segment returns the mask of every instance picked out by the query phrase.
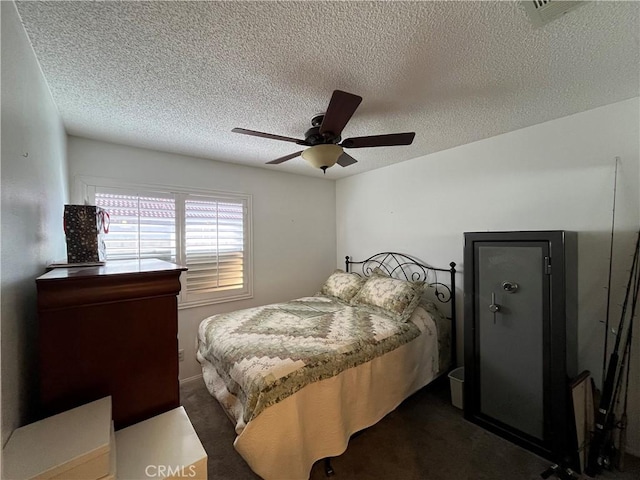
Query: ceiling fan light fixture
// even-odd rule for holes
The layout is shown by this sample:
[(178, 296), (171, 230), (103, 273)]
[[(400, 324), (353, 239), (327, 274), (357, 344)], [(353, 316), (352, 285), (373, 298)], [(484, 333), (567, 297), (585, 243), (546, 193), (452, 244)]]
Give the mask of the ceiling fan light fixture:
[(314, 167), (321, 169), (326, 172), (326, 169), (334, 166), (343, 152), (343, 148), (341, 146), (334, 144), (323, 144), (310, 147), (302, 152), (301, 156)]
[(310, 148), (283, 156), (267, 162), (267, 164), (280, 164), (301, 155), (312, 166), (320, 169), (324, 172), (337, 163), (343, 168), (354, 164), (358, 161), (345, 152), (342, 148), (361, 148), (411, 145), (415, 136), (415, 132), (411, 132), (353, 137), (342, 140), (342, 131), (353, 115), (361, 101), (363, 97), (339, 90), (334, 90), (326, 112), (322, 114), (316, 114), (312, 119), (312, 128), (305, 132), (305, 140), (241, 128), (233, 128), (231, 132), (293, 143)]

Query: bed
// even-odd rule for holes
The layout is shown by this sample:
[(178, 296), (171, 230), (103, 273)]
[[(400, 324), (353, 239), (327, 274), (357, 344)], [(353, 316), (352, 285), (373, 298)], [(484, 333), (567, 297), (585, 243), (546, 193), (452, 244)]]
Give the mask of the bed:
[[(455, 356), (455, 327), (455, 262), (447, 269), (431, 267), (403, 254), (383, 251), (360, 262), (346, 257), (345, 270), (335, 270), (315, 296), (212, 316), (202, 321), (199, 327), (197, 357), (202, 366), (204, 381), (209, 391), (218, 401), (234, 425), (237, 436), (233, 445), (256, 474), (267, 480), (308, 479), (312, 465), (320, 459), (327, 459), (345, 452), (350, 436), (376, 423), (409, 396), (448, 371)], [(447, 272), (449, 285), (439, 280)]]

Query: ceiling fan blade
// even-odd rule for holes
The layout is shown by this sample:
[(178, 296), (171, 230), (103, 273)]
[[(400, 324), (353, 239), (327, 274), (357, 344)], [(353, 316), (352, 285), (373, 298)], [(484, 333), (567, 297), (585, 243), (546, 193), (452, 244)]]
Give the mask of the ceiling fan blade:
[(268, 164), (279, 164), (291, 159), (292, 159), (298, 156), (303, 152), (301, 151), (291, 154), (287, 155), (265, 163)]
[(357, 148), (372, 147), (387, 146), (410, 145), (413, 141), (415, 136), (415, 132), (408, 132), (404, 133), (397, 133), (393, 134), (377, 135), (358, 137), (354, 137), (343, 140), (339, 145), (345, 148)]
[(308, 145), (304, 140), (272, 134), (251, 130), (240, 128), (233, 128), (232, 131), (233, 133), (237, 133), (271, 139), (292, 142), (301, 145)]
[(346, 167), (355, 163), (357, 163), (357, 160), (356, 160), (352, 157), (346, 153), (343, 152), (339, 158), (338, 157), (337, 164), (338, 164), (343, 167)]
[(323, 134), (329, 132), (337, 136), (339, 136), (361, 102), (362, 97), (339, 90), (335, 90), (333, 93), (322, 123), (319, 129), (319, 133)]

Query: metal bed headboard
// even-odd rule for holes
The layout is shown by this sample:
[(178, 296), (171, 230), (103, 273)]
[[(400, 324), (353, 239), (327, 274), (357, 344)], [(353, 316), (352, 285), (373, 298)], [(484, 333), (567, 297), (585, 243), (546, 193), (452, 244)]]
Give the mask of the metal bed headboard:
[[(451, 303), (449, 320), (451, 320), (451, 364), (450, 368), (454, 368), (456, 364), (456, 307), (455, 288), (456, 262), (451, 262), (448, 269), (429, 266), (408, 255), (396, 252), (382, 252), (373, 255), (363, 261), (352, 261), (349, 256), (345, 256), (345, 271), (368, 277), (378, 268), (391, 277), (412, 281), (424, 281), (426, 286), (433, 287), (435, 296), (440, 303)], [(448, 272), (450, 276), (449, 285), (438, 281), (437, 272)], [(358, 271), (353, 271), (355, 265), (359, 266)]]

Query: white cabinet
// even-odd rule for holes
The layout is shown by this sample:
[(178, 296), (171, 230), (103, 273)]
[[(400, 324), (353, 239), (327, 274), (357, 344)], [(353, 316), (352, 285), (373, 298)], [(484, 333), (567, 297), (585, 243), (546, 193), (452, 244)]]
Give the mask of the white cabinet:
[(101, 399), (17, 429), (12, 434), (3, 451), (4, 477), (10, 479), (38, 479), (93, 480), (102, 479), (107, 480), (114, 477), (115, 453), (111, 409), (111, 396)]
[(116, 432), (116, 442), (118, 446), (117, 471), (119, 480), (137, 480), (146, 478), (165, 479), (187, 478), (193, 480), (207, 480), (207, 455), (183, 407), (179, 407)]
[(150, 478), (161, 480), (178, 479), (207, 480), (207, 455), (183, 407), (179, 407), (115, 432), (113, 428), (110, 396), (90, 403), (17, 429), (12, 434), (3, 451), (3, 478), (19, 480), (138, 480)]

